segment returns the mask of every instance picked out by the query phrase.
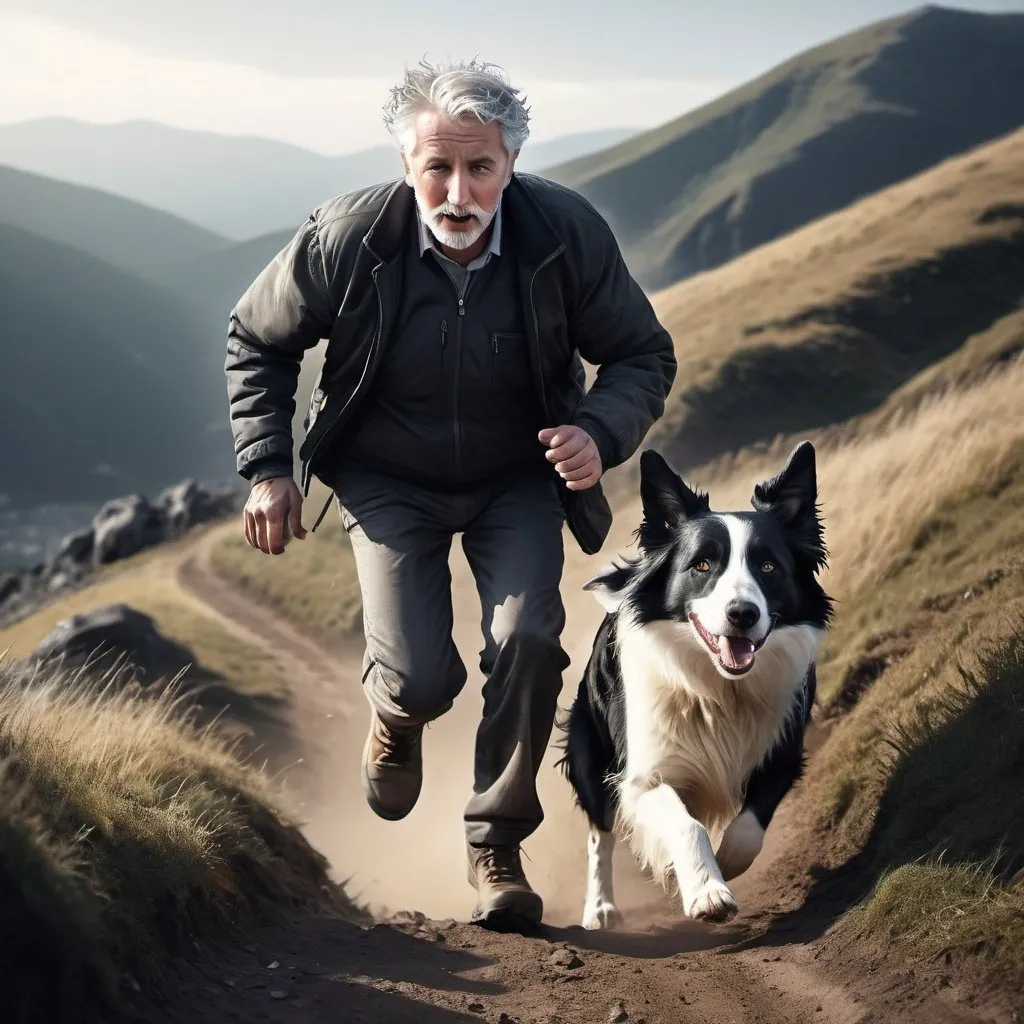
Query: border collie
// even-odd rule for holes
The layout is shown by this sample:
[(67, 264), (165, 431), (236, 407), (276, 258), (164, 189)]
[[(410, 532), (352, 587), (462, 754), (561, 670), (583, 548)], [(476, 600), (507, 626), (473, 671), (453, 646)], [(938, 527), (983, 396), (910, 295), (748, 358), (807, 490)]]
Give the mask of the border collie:
[(645, 450), (640, 460), (643, 521), (636, 532), (639, 556), (615, 564), (585, 585), (607, 610), (576, 697), (565, 723), (563, 769), (590, 824), (584, 928), (609, 928), (622, 921), (613, 901), (611, 862), (615, 831), (628, 839), (638, 860), (667, 891), (671, 871), (686, 916), (723, 922), (738, 911), (726, 880), (745, 872), (760, 851), (766, 829), (780, 801), (804, 770), (803, 738), (814, 698), (816, 651), (831, 618), (832, 602), (815, 578), (828, 562), (818, 506), (814, 447), (806, 441), (795, 447), (781, 473), (753, 488), (752, 511), (713, 513), (706, 494), (691, 490), (657, 453)]

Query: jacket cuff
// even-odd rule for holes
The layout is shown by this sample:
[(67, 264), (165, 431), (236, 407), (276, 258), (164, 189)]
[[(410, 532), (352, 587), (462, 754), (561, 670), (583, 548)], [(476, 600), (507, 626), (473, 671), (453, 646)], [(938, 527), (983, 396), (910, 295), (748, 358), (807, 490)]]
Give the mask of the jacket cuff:
[(291, 463), (269, 460), (258, 460), (247, 465), (240, 475), (247, 479), (253, 485), (267, 479), (282, 477), (293, 478), (293, 467)]
[(592, 437), (598, 449), (602, 464), (602, 472), (612, 468), (618, 465), (617, 454), (611, 435), (602, 423), (596, 419), (586, 414), (582, 414), (573, 420), (574, 425), (583, 429)]

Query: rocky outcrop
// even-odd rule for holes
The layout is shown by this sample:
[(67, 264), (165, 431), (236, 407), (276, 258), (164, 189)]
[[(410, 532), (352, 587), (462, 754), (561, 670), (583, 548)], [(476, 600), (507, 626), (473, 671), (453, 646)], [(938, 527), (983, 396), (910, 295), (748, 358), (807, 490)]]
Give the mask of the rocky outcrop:
[(60, 595), (87, 583), (97, 568), (129, 557), (142, 551), (180, 537), (196, 526), (238, 512), (244, 501), (243, 491), (228, 485), (214, 486), (187, 479), (161, 492), (152, 504), (144, 495), (135, 494), (112, 499), (99, 510), (89, 526), (66, 535), (51, 558), (28, 569), (0, 575), (0, 627), (20, 619)]

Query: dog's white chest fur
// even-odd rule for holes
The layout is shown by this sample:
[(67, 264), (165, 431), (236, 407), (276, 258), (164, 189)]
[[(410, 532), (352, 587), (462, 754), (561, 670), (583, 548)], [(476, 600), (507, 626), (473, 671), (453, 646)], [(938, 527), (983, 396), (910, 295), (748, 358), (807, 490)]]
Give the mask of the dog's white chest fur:
[(715, 836), (731, 821), (742, 803), (744, 782), (772, 748), (781, 731), (818, 646), (821, 631), (808, 626), (781, 628), (769, 638), (749, 673), (732, 681), (717, 672), (687, 623), (665, 622), (637, 625), (620, 618), (618, 642), (626, 715), (627, 761), (619, 782), (621, 807), (627, 828), (633, 797), (663, 782), (678, 793), (690, 813)]

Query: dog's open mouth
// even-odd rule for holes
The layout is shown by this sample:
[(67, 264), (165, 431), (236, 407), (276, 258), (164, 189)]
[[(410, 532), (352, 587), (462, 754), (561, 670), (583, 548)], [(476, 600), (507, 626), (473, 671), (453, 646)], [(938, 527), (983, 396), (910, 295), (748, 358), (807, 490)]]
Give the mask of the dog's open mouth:
[(748, 637), (723, 635), (717, 636), (708, 631), (695, 613), (690, 613), (689, 617), (694, 629), (714, 659), (730, 674), (741, 675), (749, 671), (755, 662), (756, 653), (764, 643), (768, 634), (757, 643)]

